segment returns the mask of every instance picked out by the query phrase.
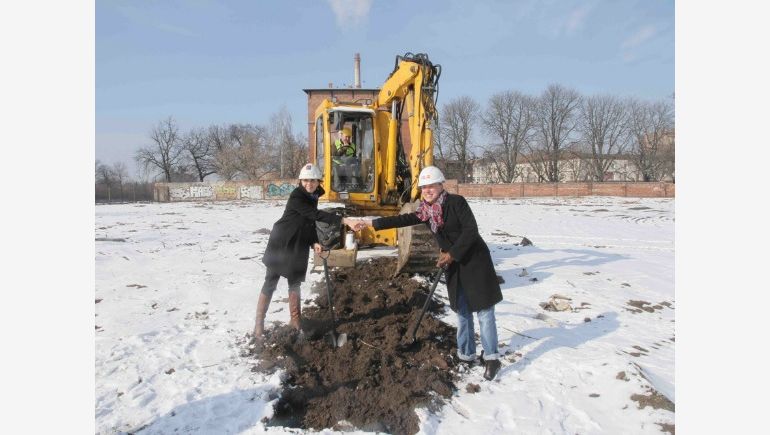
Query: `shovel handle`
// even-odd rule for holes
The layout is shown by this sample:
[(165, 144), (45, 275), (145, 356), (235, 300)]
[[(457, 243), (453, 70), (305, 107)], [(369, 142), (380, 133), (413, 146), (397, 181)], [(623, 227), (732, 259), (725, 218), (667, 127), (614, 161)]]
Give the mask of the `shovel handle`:
[(417, 330), (426, 311), (431, 301), (437, 285), (440, 280), (441, 276), (445, 270), (443, 267), (439, 267), (437, 274), (421, 311), (417, 321), (411, 333), (411, 341), (414, 342), (416, 341), (416, 334)]
[(326, 257), (321, 257), (323, 262), (324, 271), (327, 288), (327, 294), (328, 302), (332, 320), (332, 330), (336, 338), (336, 320), (333, 307), (332, 292), (331, 282), (329, 276), (327, 258), (328, 260), (328, 253)]

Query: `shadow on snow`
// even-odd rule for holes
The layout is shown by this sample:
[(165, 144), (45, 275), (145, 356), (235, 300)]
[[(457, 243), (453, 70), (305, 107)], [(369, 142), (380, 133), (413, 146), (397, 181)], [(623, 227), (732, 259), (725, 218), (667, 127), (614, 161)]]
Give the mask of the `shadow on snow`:
[(163, 415), (144, 425), (120, 434), (135, 434), (139, 435), (185, 433), (192, 432), (206, 434), (236, 434), (253, 427), (264, 417), (272, 414), (272, 391), (274, 387), (270, 385), (265, 385), (257, 388), (238, 390), (197, 400), (180, 405)]
[[(501, 286), (503, 291), (518, 287), (537, 284), (545, 281), (554, 274), (548, 271), (556, 267), (571, 266), (579, 266), (593, 269), (604, 264), (629, 258), (623, 255), (604, 252), (598, 249), (542, 249), (536, 246), (519, 247), (515, 245), (499, 244), (488, 244), (492, 255), (493, 261), (496, 265), (505, 260), (514, 258), (526, 254), (560, 254), (559, 258), (534, 263), (527, 265), (520, 264), (512, 268), (502, 269), (496, 266), (496, 271), (505, 279), (505, 284)], [(521, 269), (526, 269), (528, 273), (525, 277), (519, 276)]]
[(576, 348), (581, 345), (617, 330), (619, 326), (618, 316), (617, 312), (606, 312), (599, 315), (594, 321), (582, 323), (574, 327), (566, 328), (561, 326), (530, 329), (512, 337), (507, 345), (513, 349), (519, 348), (535, 339), (541, 342), (536, 347), (526, 352), (521, 359), (500, 370), (500, 376), (504, 376), (507, 372), (524, 370), (538, 358), (550, 351), (563, 347)]

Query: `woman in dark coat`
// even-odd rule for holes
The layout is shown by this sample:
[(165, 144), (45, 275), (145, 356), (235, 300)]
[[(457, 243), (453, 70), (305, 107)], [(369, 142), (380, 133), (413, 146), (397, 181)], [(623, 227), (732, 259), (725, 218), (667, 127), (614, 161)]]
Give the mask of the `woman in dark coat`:
[(316, 253), (321, 253), (321, 246), (318, 242), (315, 221), (338, 225), (342, 222), (353, 226), (355, 222), (318, 209), (318, 198), (326, 192), (319, 186), (323, 176), (320, 170), (313, 164), (306, 164), (299, 174), (300, 185), (291, 192), (282, 216), (273, 226), (262, 261), (267, 268), (265, 279), (258, 301), (254, 331), (254, 338), (260, 340), (264, 332), (264, 322), (267, 310), (280, 277), (286, 278), (289, 286), (289, 306), (290, 320), (289, 325), (299, 330), (301, 317), (300, 294), (301, 283), (305, 280), (308, 263), (308, 255), (311, 245)]
[(418, 184), (423, 200), (416, 212), (371, 220), (364, 220), (354, 228), (358, 230), (369, 224), (377, 230), (415, 225), (423, 223), (429, 226), (441, 250), (437, 266), (445, 267), (451, 309), (458, 313), (457, 345), (459, 360), (472, 362), (476, 359), (473, 312), (479, 319), (481, 341), (484, 352), (483, 358), (486, 368), (484, 376), (489, 380), (493, 379), (500, 367), (497, 345), (497, 335), (494, 305), (503, 299), (488, 247), (479, 234), (474, 215), (464, 197), (449, 193), (443, 189), (444, 176), (438, 168), (429, 165), (420, 172)]

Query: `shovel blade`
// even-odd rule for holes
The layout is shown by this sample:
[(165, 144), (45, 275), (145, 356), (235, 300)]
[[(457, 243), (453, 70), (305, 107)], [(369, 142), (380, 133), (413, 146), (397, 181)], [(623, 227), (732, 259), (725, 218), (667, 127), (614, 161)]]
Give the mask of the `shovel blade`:
[(334, 332), (330, 332), (326, 335), (328, 343), (333, 347), (340, 347), (344, 346), (347, 342), (347, 335), (344, 333), (336, 335)]
[(345, 345), (347, 342), (347, 334), (343, 333), (342, 333), (337, 336), (336, 345), (337, 347), (341, 347)]
[(406, 339), (402, 339), (400, 343), (396, 347), (397, 351), (402, 352), (409, 352), (416, 351), (420, 347), (420, 343), (417, 340), (410, 338)]

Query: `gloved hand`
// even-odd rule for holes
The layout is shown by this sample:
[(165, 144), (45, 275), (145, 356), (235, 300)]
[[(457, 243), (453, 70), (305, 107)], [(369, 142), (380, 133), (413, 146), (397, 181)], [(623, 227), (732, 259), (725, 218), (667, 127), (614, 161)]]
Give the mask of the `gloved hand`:
[(448, 252), (444, 252), (442, 251), (439, 256), (437, 263), (437, 266), (440, 267), (444, 268), (450, 264), (454, 260)]

